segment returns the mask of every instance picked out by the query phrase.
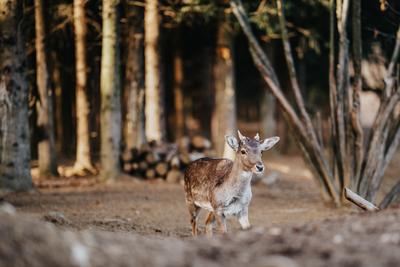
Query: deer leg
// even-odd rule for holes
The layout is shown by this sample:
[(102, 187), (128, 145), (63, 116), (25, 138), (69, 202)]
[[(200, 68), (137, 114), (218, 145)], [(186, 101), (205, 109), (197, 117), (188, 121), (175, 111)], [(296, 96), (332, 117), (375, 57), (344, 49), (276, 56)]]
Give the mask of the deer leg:
[(245, 230), (246, 230), (252, 227), (251, 226), (249, 222), (248, 215), (248, 207), (246, 207), (239, 213), (238, 218), (238, 219), (242, 229)]
[(206, 218), (205, 222), (206, 232), (207, 236), (211, 237), (213, 234), (213, 227), (215, 223), (215, 216), (213, 212), (209, 212)]
[(215, 214), (215, 218), (219, 226), (220, 232), (224, 234), (225, 233), (227, 232), (226, 221), (225, 215), (223, 214)]
[(197, 218), (200, 210), (201, 209), (193, 204), (188, 204), (189, 211), (190, 215), (190, 219), (192, 228), (192, 234), (193, 236), (197, 236), (198, 231), (197, 230)]

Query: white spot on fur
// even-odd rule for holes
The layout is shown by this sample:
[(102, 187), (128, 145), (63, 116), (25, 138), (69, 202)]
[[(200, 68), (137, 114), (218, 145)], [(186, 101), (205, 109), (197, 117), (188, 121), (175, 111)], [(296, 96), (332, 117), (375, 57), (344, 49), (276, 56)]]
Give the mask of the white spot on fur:
[(77, 242), (73, 244), (71, 248), (71, 256), (74, 263), (81, 267), (85, 267), (90, 266), (89, 261), (89, 253), (88, 248), (85, 247), (85, 246), (78, 242)]
[(210, 202), (204, 202), (196, 201), (194, 202), (198, 207), (211, 211), (213, 211), (213, 209)]

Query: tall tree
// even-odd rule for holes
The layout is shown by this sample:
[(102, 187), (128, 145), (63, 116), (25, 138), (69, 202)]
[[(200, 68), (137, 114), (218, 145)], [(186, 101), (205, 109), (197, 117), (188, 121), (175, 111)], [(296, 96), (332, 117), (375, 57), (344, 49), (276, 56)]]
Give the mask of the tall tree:
[(35, 29), (36, 37), (35, 41), (36, 53), (36, 79), (39, 96), (39, 101), (37, 101), (37, 114), (38, 112), (37, 124), (39, 131), (38, 153), (39, 157), (39, 172), (42, 177), (54, 176), (58, 176), (55, 144), (54, 121), (52, 92), (50, 84), (48, 61), (46, 47), (46, 36), (44, 14), (44, 5), (43, 0), (35, 0)]
[(90, 109), (88, 99), (86, 92), (87, 82), (86, 44), (86, 35), (87, 29), (86, 29), (85, 0), (74, 0), (73, 6), (74, 18), (75, 41), (76, 81), (76, 106), (77, 128), (77, 134), (76, 159), (74, 169), (78, 172), (88, 171), (94, 173), (94, 168), (91, 161), (90, 136), (89, 122), (88, 119)]
[(133, 7), (127, 7), (131, 9), (128, 15), (129, 20), (127, 38), (127, 57), (125, 73), (125, 85), (124, 83), (126, 116), (125, 117), (125, 128), (124, 143), (127, 149), (129, 150), (140, 147), (145, 141), (144, 108), (144, 74), (143, 41), (143, 27), (142, 20), (143, 14), (141, 14), (139, 8)]
[(5, 1), (0, 1), (0, 34), (1, 38), (0, 61), (0, 188), (16, 191), (27, 190), (32, 189), (32, 184), (30, 172), (30, 147), (28, 113), (28, 86), (26, 81), (24, 64), (25, 58), (24, 52), (25, 50), (24, 43), (21, 32), (22, 8), (22, 1), (18, 0), (9, 0)]
[(226, 144), (224, 136), (230, 134), (230, 135), (235, 134), (236, 128), (236, 101), (234, 72), (233, 53), (233, 31), (225, 14), (223, 18), (218, 24), (216, 52), (216, 60), (214, 68), (215, 92), (214, 108), (212, 116), (212, 133), (214, 146), (217, 154), (229, 158), (233, 158), (235, 152)]
[(117, 22), (117, 10), (118, 0), (103, 0), (102, 15), (103, 20), (102, 39), (101, 77), (101, 112), (100, 116), (101, 130), (101, 180), (115, 179), (119, 175), (120, 169), (119, 158), (120, 160), (121, 132), (121, 111), (119, 65), (119, 48)]
[(145, 5), (145, 71), (145, 123), (146, 137), (147, 141), (165, 141), (165, 126), (163, 104), (163, 93), (161, 83), (160, 67), (159, 28), (158, 0), (146, 0)]

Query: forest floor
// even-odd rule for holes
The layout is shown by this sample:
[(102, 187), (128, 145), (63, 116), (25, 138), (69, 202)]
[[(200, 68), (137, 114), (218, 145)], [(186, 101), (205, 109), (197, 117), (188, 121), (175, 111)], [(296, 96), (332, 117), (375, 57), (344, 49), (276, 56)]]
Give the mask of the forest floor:
[[(290, 250), (293, 242), (298, 242), (299, 238), (309, 239), (305, 244), (310, 244), (310, 248), (298, 248), (294, 254), (285, 253), (298, 259), (307, 258), (306, 266), (320, 266), (326, 260), (330, 260), (335, 248), (328, 244), (338, 245), (349, 238), (352, 253), (337, 248), (339, 260), (342, 256), (356, 257), (358, 261), (341, 262), (346, 266), (371, 266), (369, 259), (385, 255), (388, 264), (397, 260), (397, 266), (400, 266), (400, 255), (386, 256), (392, 249), (400, 246), (400, 208), (369, 216), (351, 205), (339, 209), (323, 202), (311, 175), (304, 165), (300, 157), (294, 156), (271, 156), (268, 160), (269, 175), (278, 175), (276, 182), (270, 185), (260, 182), (253, 186), (253, 198), (250, 208), (249, 217), (254, 229), (262, 229), (273, 236), (280, 235), (286, 242), (277, 241), (273, 238), (262, 241), (272, 248), (287, 245), (286, 249)], [(18, 213), (37, 219), (51, 222), (61, 228), (71, 230), (100, 230), (110, 232), (132, 233), (164, 239), (171, 237), (182, 239), (191, 239), (189, 219), (184, 199), (184, 192), (181, 184), (170, 184), (159, 181), (144, 181), (124, 176), (119, 181), (108, 184), (97, 184), (93, 177), (85, 178), (61, 178), (41, 184), (46, 186), (33, 193), (19, 193), (7, 195), (4, 200), (15, 206)], [(228, 220), (228, 231), (234, 234), (242, 233), (237, 222), (233, 220)], [(387, 174), (394, 178), (400, 167), (400, 160), (396, 159)], [(394, 231), (398, 234), (396, 241), (386, 231)], [(390, 178), (387, 186), (385, 183), (384, 189), (394, 182)], [(203, 226), (204, 213), (199, 225)], [(326, 248), (325, 252), (318, 252), (321, 248)], [(369, 221), (364, 225), (364, 221), (367, 217)], [(358, 241), (360, 249), (357, 255)], [(380, 248), (376, 250), (377, 241)], [(313, 247), (316, 252), (312, 253)]]

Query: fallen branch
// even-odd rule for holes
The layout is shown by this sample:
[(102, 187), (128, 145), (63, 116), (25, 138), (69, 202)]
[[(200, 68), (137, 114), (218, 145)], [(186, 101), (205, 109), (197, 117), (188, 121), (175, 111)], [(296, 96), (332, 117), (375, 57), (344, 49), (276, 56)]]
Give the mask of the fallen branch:
[(379, 208), (375, 206), (375, 205), (368, 201), (363, 198), (350, 190), (351, 189), (345, 188), (345, 195), (346, 199), (350, 201), (359, 207), (365, 210), (370, 211), (378, 211), (379, 209)]

